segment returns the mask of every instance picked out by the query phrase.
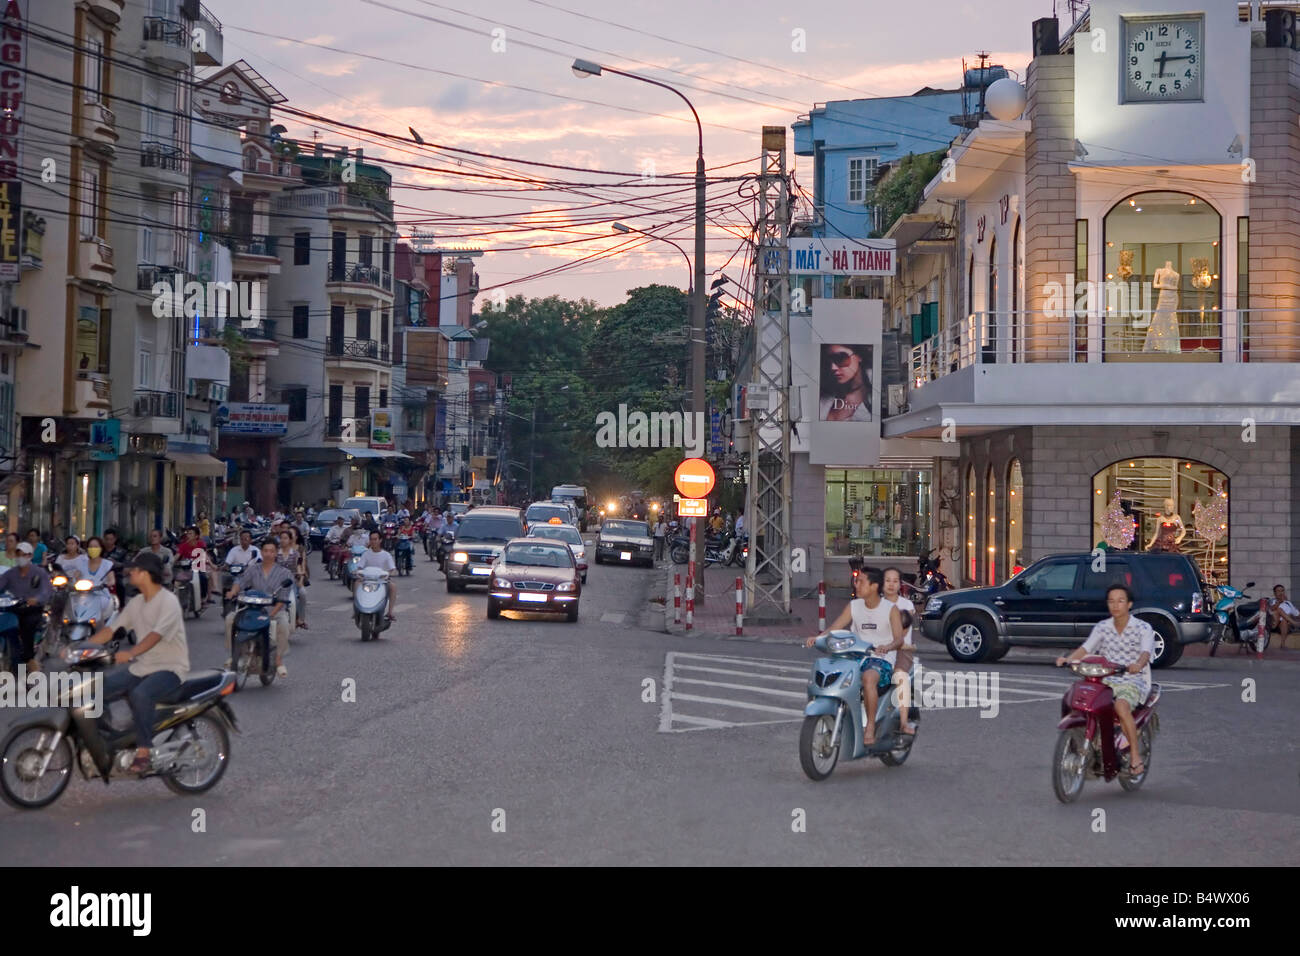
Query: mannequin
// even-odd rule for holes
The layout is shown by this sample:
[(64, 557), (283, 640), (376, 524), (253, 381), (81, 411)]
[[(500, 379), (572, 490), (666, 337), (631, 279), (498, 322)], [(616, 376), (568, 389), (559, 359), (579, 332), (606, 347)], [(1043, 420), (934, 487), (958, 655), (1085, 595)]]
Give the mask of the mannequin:
[(1147, 550), (1153, 552), (1181, 553), (1179, 545), (1187, 533), (1181, 517), (1176, 511), (1173, 499), (1167, 498), (1163, 501), (1164, 511), (1157, 515), (1158, 523), (1147, 545)]
[(1181, 335), (1177, 313), (1180, 276), (1174, 269), (1171, 261), (1166, 261), (1164, 267), (1157, 269), (1153, 278), (1153, 286), (1160, 291), (1157, 306), (1146, 334), (1143, 352), (1181, 353)]

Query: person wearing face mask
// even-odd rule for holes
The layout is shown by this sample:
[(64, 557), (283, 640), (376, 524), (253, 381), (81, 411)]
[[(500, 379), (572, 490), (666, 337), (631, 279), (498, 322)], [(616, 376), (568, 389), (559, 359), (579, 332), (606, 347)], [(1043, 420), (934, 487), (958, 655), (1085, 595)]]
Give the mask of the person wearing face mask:
[(49, 604), (53, 594), (49, 575), (38, 565), (33, 562), (34, 548), (29, 542), (22, 542), (17, 547), (16, 565), (0, 575), (0, 590), (23, 603), (12, 609), (19, 621), (19, 644), (14, 660), (15, 666), (25, 664), (30, 672), (40, 669), (35, 657), (35, 634), (41, 623), (45, 606)]

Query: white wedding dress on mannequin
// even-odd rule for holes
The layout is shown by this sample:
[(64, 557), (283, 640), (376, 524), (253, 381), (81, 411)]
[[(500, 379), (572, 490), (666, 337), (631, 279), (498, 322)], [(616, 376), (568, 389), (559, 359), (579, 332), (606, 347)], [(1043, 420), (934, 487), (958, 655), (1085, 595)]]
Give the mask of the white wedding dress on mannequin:
[(1164, 267), (1157, 270), (1153, 278), (1153, 286), (1161, 291), (1146, 334), (1143, 352), (1181, 353), (1181, 336), (1177, 312), (1180, 275), (1173, 269), (1171, 261), (1167, 261)]

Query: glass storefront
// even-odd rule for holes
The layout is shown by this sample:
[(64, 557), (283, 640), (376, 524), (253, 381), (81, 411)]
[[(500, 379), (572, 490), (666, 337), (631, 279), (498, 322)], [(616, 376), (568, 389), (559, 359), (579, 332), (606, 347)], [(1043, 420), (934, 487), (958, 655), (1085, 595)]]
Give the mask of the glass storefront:
[(867, 557), (916, 556), (929, 545), (931, 518), (931, 474), (928, 470), (828, 469), (826, 474), (825, 519), (825, 552), (828, 557), (862, 556)]
[(1024, 486), (1023, 473), (1020, 462), (1017, 458), (1011, 462), (1008, 471), (1008, 490), (1006, 539), (1007, 563), (1009, 570), (1024, 562), (1023, 546)]

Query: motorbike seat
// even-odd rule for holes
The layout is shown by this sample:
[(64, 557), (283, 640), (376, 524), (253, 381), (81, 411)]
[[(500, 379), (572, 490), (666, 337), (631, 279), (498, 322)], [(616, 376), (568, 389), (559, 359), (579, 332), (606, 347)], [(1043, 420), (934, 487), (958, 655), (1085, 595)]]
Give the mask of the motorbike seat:
[(219, 669), (190, 670), (188, 677), (173, 691), (167, 694), (158, 701), (159, 704), (174, 704), (219, 686), (225, 673)]

